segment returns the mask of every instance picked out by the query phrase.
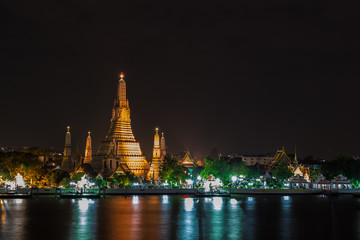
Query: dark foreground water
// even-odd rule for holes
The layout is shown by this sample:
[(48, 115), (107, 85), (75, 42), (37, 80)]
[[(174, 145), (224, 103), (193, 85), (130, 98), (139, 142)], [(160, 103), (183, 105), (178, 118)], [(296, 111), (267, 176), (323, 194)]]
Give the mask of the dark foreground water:
[(110, 197), (92, 200), (88, 199), (56, 199), (50, 198), (28, 199), (1, 199), (0, 239), (8, 240), (33, 239), (177, 239), (270, 239), (297, 239), (301, 240), (316, 239), (360, 239), (360, 199), (349, 195), (339, 197), (307, 196), (242, 196), (231, 198), (185, 198), (181, 196), (148, 196)]

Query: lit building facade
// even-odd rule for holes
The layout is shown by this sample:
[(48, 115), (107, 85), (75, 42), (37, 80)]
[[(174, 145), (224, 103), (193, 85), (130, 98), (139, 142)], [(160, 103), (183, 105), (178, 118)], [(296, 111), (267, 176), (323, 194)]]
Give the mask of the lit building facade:
[(259, 165), (267, 165), (274, 161), (274, 156), (266, 155), (242, 155), (241, 158), (244, 163), (249, 166), (253, 166), (258, 164)]

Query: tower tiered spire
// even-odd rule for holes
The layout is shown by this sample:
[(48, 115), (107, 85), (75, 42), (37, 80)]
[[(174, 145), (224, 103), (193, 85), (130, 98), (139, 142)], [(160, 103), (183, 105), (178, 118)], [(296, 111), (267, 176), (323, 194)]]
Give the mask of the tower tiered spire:
[(161, 156), (160, 139), (158, 132), (159, 128), (155, 128), (154, 142), (153, 151), (153, 156), (151, 165), (149, 173), (149, 178), (151, 179), (155, 179), (155, 182), (158, 182), (159, 176), (160, 167), (162, 158)]
[(154, 139), (154, 149), (156, 146), (156, 148), (160, 147), (160, 143), (159, 139), (160, 141), (158, 131), (160, 129), (156, 128), (155, 127), (156, 134), (155, 132)]
[(126, 83), (124, 79), (124, 74), (125, 73), (121, 72), (120, 77), (118, 88), (118, 95), (119, 103), (120, 107), (123, 107), (127, 105), (126, 90)]
[(294, 164), (298, 164), (297, 155), (296, 149), (296, 145), (295, 144), (295, 149), (294, 160)]
[(92, 148), (91, 139), (90, 132), (89, 130), (88, 135), (86, 142), (85, 155), (84, 159), (84, 163), (90, 163), (92, 159)]
[(65, 159), (65, 157), (70, 158), (71, 156), (71, 139), (70, 126), (67, 126), (67, 130), (65, 138), (64, 156)]
[(70, 126), (68, 126), (65, 138), (65, 142), (63, 160), (61, 165), (61, 169), (70, 172), (74, 171), (75, 165), (75, 163), (72, 158), (71, 147), (71, 139)]
[(121, 73), (118, 85), (117, 94), (112, 114), (111, 123), (109, 130), (104, 141), (100, 145), (96, 155), (103, 157), (98, 159), (100, 160), (93, 159), (94, 165), (99, 166), (101, 173), (105, 176), (109, 176), (119, 166), (123, 166), (127, 168), (138, 177), (141, 175), (146, 177), (149, 167), (149, 166), (140, 148), (140, 144), (136, 141), (132, 130), (131, 123), (129, 103), (126, 94), (126, 85), (124, 73)]
[(166, 150), (165, 141), (164, 132), (162, 132), (161, 142), (160, 143), (161, 157), (163, 158), (166, 154)]

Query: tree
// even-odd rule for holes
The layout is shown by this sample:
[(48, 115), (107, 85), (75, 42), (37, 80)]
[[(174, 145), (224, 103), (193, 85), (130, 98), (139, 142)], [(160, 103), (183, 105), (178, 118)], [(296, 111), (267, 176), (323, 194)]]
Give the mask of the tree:
[(9, 180), (13, 180), (12, 179), (10, 175), (10, 171), (7, 168), (3, 167), (0, 166), (0, 185), (4, 180), (4, 182)]
[(81, 179), (85, 174), (85, 172), (80, 172), (72, 174), (71, 178), (70, 178), (72, 182), (77, 182), (81, 180)]
[(247, 174), (245, 175), (249, 178), (259, 178), (260, 175), (258, 170), (257, 168), (252, 166), (250, 168), (248, 165), (247, 170)]
[(170, 182), (178, 183), (185, 180), (185, 171), (182, 166), (181, 167), (178, 163), (178, 159), (173, 157), (169, 154), (165, 155), (162, 163), (160, 167), (160, 171), (159, 175), (162, 180), (166, 180)]
[(314, 169), (310, 169), (310, 175), (311, 179), (315, 179), (319, 178), (322, 172), (322, 171), (321, 167), (317, 167)]
[(66, 171), (59, 169), (51, 171), (48, 174), (48, 184), (52, 186), (58, 187), (60, 185), (68, 185), (65, 183), (67, 183), (70, 177), (69, 173)]
[(114, 182), (118, 184), (120, 188), (121, 187), (128, 187), (132, 182), (137, 181), (137, 178), (133, 173), (126, 171), (125, 172), (120, 174), (120, 173), (114, 175), (113, 180), (114, 178)]
[(230, 166), (227, 164), (225, 160), (221, 159), (213, 159), (209, 157), (205, 157), (205, 167), (203, 171), (202, 170), (201, 175), (203, 178), (207, 178), (211, 173), (215, 178), (219, 178), (225, 185), (228, 182), (231, 176)]
[(231, 175), (236, 176), (237, 176), (237, 177), (241, 175), (246, 176), (248, 175), (248, 168), (244, 162), (240, 161), (236, 161), (236, 162), (231, 163), (230, 167), (231, 169)]
[(0, 153), (0, 166), (8, 169), (10, 173), (11, 178), (15, 177), (19, 172), (26, 181), (32, 185), (36, 185), (41, 179), (45, 172), (41, 167), (41, 163), (38, 158), (38, 157), (31, 153), (19, 152), (11, 152), (7, 153)]
[(351, 156), (343, 155), (337, 155), (334, 160), (324, 163), (322, 167), (322, 172), (327, 178), (331, 180), (331, 179), (340, 174), (341, 174), (351, 179), (355, 179), (360, 180), (360, 161), (354, 160)]
[(275, 171), (273, 172), (273, 176), (280, 180), (284, 181), (285, 180), (289, 179), (293, 174), (288, 165), (282, 162), (275, 167)]

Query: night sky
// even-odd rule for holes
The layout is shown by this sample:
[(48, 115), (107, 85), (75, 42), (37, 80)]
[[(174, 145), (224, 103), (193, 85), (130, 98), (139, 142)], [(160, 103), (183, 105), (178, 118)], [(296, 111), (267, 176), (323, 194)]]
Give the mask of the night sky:
[(83, 152), (88, 129), (92, 132), (94, 150), (105, 136), (110, 124), (110, 118), (120, 72), (124, 71), (130, 105), (133, 131), (144, 152), (149, 156), (152, 148), (154, 128), (159, 127), (165, 134), (169, 152), (176, 153), (188, 147), (198, 158), (207, 155), (215, 146), (221, 154), (237, 153), (241, 154), (274, 152), (284, 146), (291, 153), (296, 143), (299, 155), (331, 158), (339, 153), (360, 154), (359, 85), (360, 43), (358, 6), (351, 6), (339, 1), (220, 1), (216, 2), (174, 1), (116, 1), (111, 3), (88, 1), (3, 1), (0, 5), (0, 72), (1, 86), (0, 145), (53, 147), (60, 152), (63, 148), (66, 126), (71, 125), (73, 146)]

